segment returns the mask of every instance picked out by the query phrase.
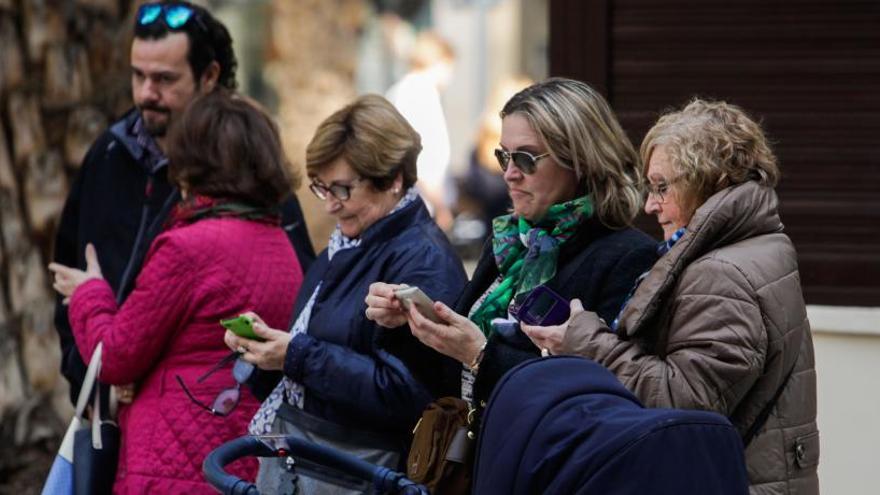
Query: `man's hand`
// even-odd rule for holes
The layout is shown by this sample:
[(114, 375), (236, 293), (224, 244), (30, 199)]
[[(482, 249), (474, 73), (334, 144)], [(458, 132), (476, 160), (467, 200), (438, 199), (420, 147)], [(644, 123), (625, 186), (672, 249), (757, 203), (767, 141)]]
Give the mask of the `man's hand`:
[(103, 278), (100, 266), (94, 246), (90, 242), (85, 249), (86, 267), (85, 271), (55, 263), (50, 263), (48, 267), (54, 274), (53, 288), (62, 295), (65, 296), (63, 303), (68, 304), (71, 296), (79, 286), (91, 279), (101, 279)]

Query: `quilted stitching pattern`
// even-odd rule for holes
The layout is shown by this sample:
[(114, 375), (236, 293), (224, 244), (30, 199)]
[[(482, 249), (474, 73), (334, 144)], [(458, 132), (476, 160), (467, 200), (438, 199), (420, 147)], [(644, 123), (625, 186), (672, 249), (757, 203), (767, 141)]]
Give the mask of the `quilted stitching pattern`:
[[(221, 370), (199, 385), (194, 380), (229, 352), (222, 340), (224, 331), (217, 320), (249, 310), (259, 313), (271, 327), (285, 327), (302, 280), (302, 272), (291, 245), (281, 228), (229, 218), (205, 220), (167, 231), (155, 239), (130, 297), (117, 309), (110, 286), (101, 279), (83, 284), (72, 296), (69, 314), (78, 348), (83, 356), (89, 356), (98, 342), (105, 342), (101, 380), (113, 384), (139, 383), (134, 403), (121, 409), (120, 420), (124, 441), (114, 493), (214, 493), (201, 477), (201, 463), (210, 450), (228, 440), (246, 433), (246, 424), (257, 409), (258, 403), (244, 387), (241, 402), (232, 415), (224, 418), (215, 417), (191, 403), (173, 378), (180, 374), (196, 396), (208, 404), (220, 390), (235, 384), (229, 373)], [(230, 472), (252, 480), (256, 473), (256, 460), (234, 463)]]

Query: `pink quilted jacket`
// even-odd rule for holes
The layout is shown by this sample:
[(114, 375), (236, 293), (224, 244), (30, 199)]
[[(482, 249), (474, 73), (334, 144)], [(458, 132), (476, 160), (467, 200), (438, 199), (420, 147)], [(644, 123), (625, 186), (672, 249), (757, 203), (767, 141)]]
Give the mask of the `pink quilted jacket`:
[[(152, 493), (173, 494), (214, 493), (201, 474), (201, 462), (212, 449), (230, 439), (246, 434), (246, 425), (258, 407), (257, 401), (244, 386), (239, 404), (229, 417), (216, 417), (191, 402), (174, 377), (179, 374), (196, 397), (209, 406), (219, 391), (236, 384), (228, 367), (213, 374), (201, 384), (195, 380), (229, 353), (223, 341), (224, 330), (217, 321), (250, 310), (257, 312), (272, 328), (285, 328), (302, 281), (301, 267), (283, 230), (276, 226), (233, 218), (213, 218), (169, 229), (154, 240), (132, 293), (121, 307), (117, 307), (110, 286), (100, 278), (83, 283), (71, 297), (69, 316), (78, 349), (87, 362), (99, 341), (104, 343), (101, 381), (114, 384), (137, 383), (133, 404), (121, 407), (118, 417), (123, 437), (114, 494)], [(231, 465), (230, 472), (253, 481), (258, 463), (251, 458)]]

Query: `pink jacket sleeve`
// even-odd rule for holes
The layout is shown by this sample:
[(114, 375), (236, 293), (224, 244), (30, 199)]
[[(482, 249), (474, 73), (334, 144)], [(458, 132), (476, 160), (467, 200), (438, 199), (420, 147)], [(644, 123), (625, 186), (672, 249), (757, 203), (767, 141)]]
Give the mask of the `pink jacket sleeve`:
[(97, 343), (103, 342), (102, 382), (114, 384), (129, 384), (144, 376), (154, 365), (177, 329), (183, 328), (187, 313), (191, 307), (193, 270), (184, 251), (168, 237), (160, 237), (156, 241), (132, 292), (121, 307), (117, 308), (111, 286), (103, 279), (90, 280), (76, 289), (70, 301), (69, 318), (77, 346), (85, 362), (89, 361)]

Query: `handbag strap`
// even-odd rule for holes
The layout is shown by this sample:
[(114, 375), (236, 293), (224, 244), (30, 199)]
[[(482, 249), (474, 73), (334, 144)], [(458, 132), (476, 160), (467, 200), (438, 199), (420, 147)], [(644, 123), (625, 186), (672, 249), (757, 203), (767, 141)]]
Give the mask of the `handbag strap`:
[[(75, 412), (77, 417), (83, 417), (94, 386), (97, 382), (97, 378), (100, 372), (102, 349), (102, 343), (98, 343), (93, 353), (87, 369), (85, 377), (77, 400)], [(94, 394), (97, 396), (100, 394)]]

